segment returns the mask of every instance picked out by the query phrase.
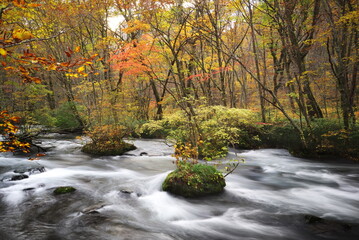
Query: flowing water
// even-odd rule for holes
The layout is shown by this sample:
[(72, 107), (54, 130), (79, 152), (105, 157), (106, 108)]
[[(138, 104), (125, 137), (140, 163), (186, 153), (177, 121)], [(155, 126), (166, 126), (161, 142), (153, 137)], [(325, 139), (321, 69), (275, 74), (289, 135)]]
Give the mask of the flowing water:
[[(104, 157), (92, 157), (81, 152), (82, 140), (60, 138), (54, 139), (43, 139), (41, 146), (49, 148), (47, 155), (40, 160), (31, 162), (31, 170), (26, 169), (30, 162), (23, 157), (15, 157), (9, 154), (0, 155), (0, 240), (84, 239), (88, 240), (147, 239), (274, 239), (359, 239), (359, 166), (354, 164), (312, 161), (293, 157), (285, 150), (272, 149), (245, 151), (237, 155), (232, 151), (226, 159), (244, 158), (245, 162), (226, 178), (227, 185), (223, 194), (197, 199), (185, 199), (161, 191), (161, 185), (167, 174), (175, 168), (171, 155), (173, 149), (160, 140), (133, 140), (138, 148), (124, 156)], [(72, 186), (76, 188), (75, 192), (62, 195), (54, 195), (53, 190), (59, 186)], [(16, 181), (10, 181), (15, 169), (24, 168), (29, 178)], [(306, 215), (313, 215), (330, 221), (311, 224), (306, 223)], [(45, 166), (45, 172), (35, 170), (37, 166)]]

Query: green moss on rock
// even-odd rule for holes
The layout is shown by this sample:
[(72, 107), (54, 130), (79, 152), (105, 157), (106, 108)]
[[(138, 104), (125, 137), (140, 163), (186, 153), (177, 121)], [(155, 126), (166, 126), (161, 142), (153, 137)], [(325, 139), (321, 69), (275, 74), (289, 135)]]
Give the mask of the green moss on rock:
[(56, 195), (64, 194), (69, 193), (76, 191), (77, 190), (73, 187), (69, 186), (63, 186), (56, 188), (53, 193)]
[(133, 144), (127, 143), (123, 141), (119, 142), (120, 141), (108, 141), (103, 143), (99, 142), (93, 143), (89, 143), (83, 146), (82, 150), (83, 152), (95, 155), (108, 156), (121, 155), (128, 151), (130, 151), (136, 149), (136, 148)]
[(225, 185), (225, 180), (222, 174), (212, 166), (208, 165), (199, 164), (181, 163), (176, 170), (170, 173), (165, 180), (162, 185), (163, 190), (171, 193), (185, 197), (200, 197), (215, 194), (221, 193), (224, 189)]

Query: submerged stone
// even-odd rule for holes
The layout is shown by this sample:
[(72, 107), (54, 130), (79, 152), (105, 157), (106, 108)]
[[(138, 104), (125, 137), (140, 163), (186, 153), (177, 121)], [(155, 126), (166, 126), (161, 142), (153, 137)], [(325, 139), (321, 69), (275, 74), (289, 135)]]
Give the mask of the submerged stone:
[(351, 230), (352, 230), (352, 225), (342, 221), (336, 220), (327, 219), (319, 217), (312, 215), (304, 215), (305, 223), (308, 225), (311, 232), (317, 235), (328, 235), (333, 236), (337, 234), (340, 234), (345, 233)]
[(69, 193), (71, 193), (77, 190), (73, 187), (69, 186), (62, 186), (57, 188), (52, 192), (56, 195), (64, 194)]
[(93, 205), (86, 208), (81, 211), (82, 213), (87, 214), (96, 214), (100, 212), (96, 211), (104, 207), (106, 205), (102, 203), (98, 203), (100, 204)]
[(162, 185), (163, 190), (171, 193), (185, 197), (199, 197), (221, 193), (223, 191), (226, 184), (223, 175), (217, 170), (213, 166), (200, 164), (192, 164), (186, 163), (174, 171), (169, 174), (165, 180)]

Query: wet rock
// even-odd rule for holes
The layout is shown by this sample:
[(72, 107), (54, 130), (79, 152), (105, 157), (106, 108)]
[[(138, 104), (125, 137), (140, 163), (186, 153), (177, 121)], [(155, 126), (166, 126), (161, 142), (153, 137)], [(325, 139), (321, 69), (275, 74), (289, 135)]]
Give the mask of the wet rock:
[(123, 189), (119, 191), (122, 193), (128, 194), (132, 194), (134, 191), (126, 189)]
[(142, 152), (141, 151), (140, 156), (148, 156), (148, 153), (146, 152)]
[[(120, 191), (120, 195), (121, 194), (128, 196), (135, 196), (139, 197), (143, 195), (140, 193), (135, 193), (134, 191), (127, 189), (121, 189)], [(134, 194), (136, 195), (131, 195)]]
[(162, 189), (173, 194), (185, 197), (201, 197), (209, 195), (217, 194), (223, 192), (225, 185), (226, 185), (225, 180), (222, 174), (212, 166), (209, 165), (199, 164), (181, 163), (184, 165), (169, 174), (166, 178), (162, 185)]
[(306, 223), (308, 224), (312, 224), (319, 223), (324, 221), (324, 219), (313, 215), (305, 215), (304, 218)]
[(25, 192), (31, 191), (36, 189), (34, 188), (26, 188), (22, 190)]
[(136, 147), (132, 144), (123, 141), (117, 142), (98, 142), (94, 143), (92, 142), (87, 144), (83, 146), (82, 151), (83, 152), (94, 155), (103, 156), (111, 156), (122, 155), (127, 152), (136, 149)]
[(257, 173), (263, 173), (264, 171), (262, 167), (258, 166), (254, 166), (251, 170), (252, 172)]
[(58, 187), (52, 192), (56, 195), (59, 195), (69, 193), (75, 192), (77, 190), (74, 187), (70, 186), (60, 186), (62, 187)]
[(81, 211), (82, 213), (87, 214), (96, 214), (100, 212), (96, 211), (104, 207), (106, 205), (101, 203), (99, 204), (93, 205), (86, 208)]
[(11, 177), (10, 181), (15, 181), (22, 180), (28, 178), (29, 178), (29, 176), (24, 174), (19, 174), (21, 175), (15, 175)]
[(40, 140), (33, 140), (33, 142), (32, 140), (33, 144), (42, 144), (42, 141)]
[(15, 170), (12, 172), (17, 173), (23, 174), (24, 173), (29, 173), (29, 175), (34, 174), (36, 174), (41, 173), (46, 171), (44, 166), (41, 165), (37, 163), (34, 163), (29, 161), (28, 163), (15, 166)]
[(336, 220), (325, 219), (323, 218), (312, 215), (305, 215), (304, 217), (305, 223), (309, 226), (309, 230), (316, 235), (327, 235), (342, 234), (347, 232), (351, 230), (352, 226), (350, 224)]

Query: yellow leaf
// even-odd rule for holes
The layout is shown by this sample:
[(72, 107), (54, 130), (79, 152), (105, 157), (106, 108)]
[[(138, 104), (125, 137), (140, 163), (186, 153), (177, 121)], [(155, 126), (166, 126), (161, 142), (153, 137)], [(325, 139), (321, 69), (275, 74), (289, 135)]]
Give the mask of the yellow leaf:
[(56, 70), (57, 68), (57, 66), (55, 64), (51, 64), (48, 68), (48, 70)]
[(22, 29), (17, 29), (19, 30), (14, 30), (12, 34), (13, 39), (20, 41), (21, 41), (33, 38), (35, 36), (32, 33), (26, 30)]
[(77, 71), (79, 73), (83, 72), (85, 69), (85, 68), (86, 67), (82, 66), (78, 68)]
[(4, 56), (4, 58), (7, 54), (7, 51), (5, 49), (1, 48), (0, 49), (0, 55)]

